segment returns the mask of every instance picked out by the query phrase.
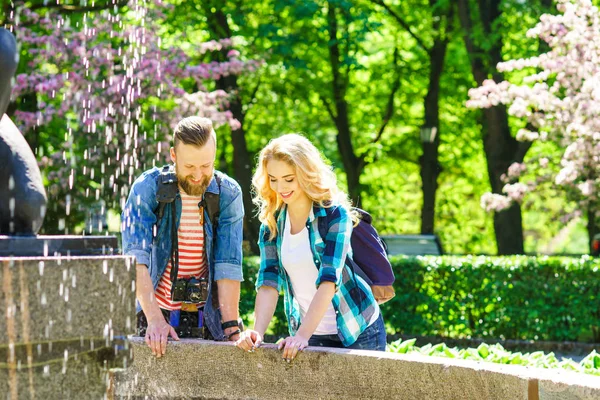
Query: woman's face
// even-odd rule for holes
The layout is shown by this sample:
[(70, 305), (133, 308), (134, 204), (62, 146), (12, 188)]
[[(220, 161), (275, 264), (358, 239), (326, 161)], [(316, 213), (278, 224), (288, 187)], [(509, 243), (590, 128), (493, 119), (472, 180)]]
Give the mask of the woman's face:
[(300, 199), (305, 200), (307, 197), (305, 192), (300, 188), (294, 168), (286, 162), (278, 160), (269, 160), (267, 163), (266, 168), (269, 178), (270, 186), (286, 204), (290, 205)]

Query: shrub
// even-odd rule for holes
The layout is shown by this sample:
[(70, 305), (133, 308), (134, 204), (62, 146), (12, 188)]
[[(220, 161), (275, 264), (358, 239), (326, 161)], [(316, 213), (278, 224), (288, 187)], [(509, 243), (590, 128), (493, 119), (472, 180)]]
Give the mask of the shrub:
[[(396, 275), (395, 298), (381, 306), (388, 333), (411, 335), (432, 335), (456, 338), (484, 337), (504, 339), (572, 341), (600, 341), (600, 261), (584, 255), (580, 258), (515, 256), (503, 257), (469, 256), (414, 257), (398, 256), (391, 259)], [(259, 263), (258, 257), (250, 257), (245, 260), (245, 281), (242, 285), (242, 297), (240, 308), (246, 322), (252, 321), (255, 294), (254, 285)], [(277, 335), (287, 335), (287, 325), (280, 299), (270, 333)]]
[(463, 256), (443, 256), (439, 257), (393, 257), (392, 262), (396, 275), (395, 287), (397, 296), (381, 307), (390, 333), (396, 333), (453, 337), (490, 337), (503, 339), (564, 340), (598, 341), (600, 310), (599, 296), (600, 290), (600, 261), (584, 256), (580, 258), (515, 256), (503, 257)]

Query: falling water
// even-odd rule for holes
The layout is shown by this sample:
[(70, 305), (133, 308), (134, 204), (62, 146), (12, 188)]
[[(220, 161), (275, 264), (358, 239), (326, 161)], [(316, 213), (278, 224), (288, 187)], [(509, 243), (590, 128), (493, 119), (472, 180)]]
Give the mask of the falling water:
[[(117, 10), (111, 9), (94, 14), (86, 13), (81, 16), (59, 16), (50, 12), (36, 16), (22, 8), (11, 10), (12, 29), (20, 46), (38, 50), (45, 59), (40, 62), (70, 69), (46, 75), (37, 70), (28, 75), (17, 76), (13, 100), (28, 90), (37, 94), (36, 111), (14, 113), (22, 131), (48, 132), (51, 140), (34, 150), (48, 181), (48, 217), (44, 229), (50, 233), (108, 234), (119, 229), (119, 224), (109, 226), (108, 213), (122, 205), (136, 170), (144, 165), (139, 158), (147, 153), (140, 135), (143, 115), (139, 101), (142, 78), (134, 73), (139, 66), (143, 55), (145, 8), (137, 2), (130, 2), (130, 22)], [(134, 270), (126, 257), (113, 256), (117, 248), (112, 237), (99, 247), (89, 240), (70, 247), (78, 239), (71, 237), (40, 237), (37, 244), (18, 244), (12, 249), (4, 249), (13, 256), (0, 258), (3, 297), (0, 302), (3, 319), (0, 330), (0, 391), (10, 399), (27, 398), (106, 398), (106, 373), (111, 368), (126, 368), (132, 355), (124, 335), (132, 334), (134, 313)], [(39, 21), (38, 29), (46, 29), (47, 44), (33, 46), (26, 41), (35, 35), (27, 26)], [(25, 259), (14, 254), (15, 249), (31, 251)], [(15, 214), (15, 198), (8, 203), (12, 219)], [(82, 218), (86, 221), (82, 228), (72, 223)], [(48, 131), (59, 129), (62, 120), (64, 134)], [(60, 59), (60, 54), (69, 54), (70, 59)], [(103, 40), (105, 33), (115, 40)], [(89, 250), (90, 257), (83, 255), (82, 250)]]
[[(135, 178), (140, 172), (167, 160), (171, 127), (184, 116), (194, 114), (209, 117), (218, 125), (232, 121), (231, 113), (222, 111), (228, 95), (223, 91), (207, 92), (203, 82), (238, 72), (247, 66), (231, 51), (230, 60), (220, 63), (198, 64), (199, 55), (231, 46), (231, 40), (188, 44), (194, 51), (193, 58), (180, 49), (166, 46), (157, 34), (160, 30), (157, 23), (170, 8), (160, 0), (131, 0), (126, 7), (112, 6), (100, 11), (59, 14), (60, 7), (40, 8), (35, 12), (14, 4), (4, 25), (15, 34), (25, 63), (17, 72), (11, 100), (21, 99), (13, 118), (27, 138), (36, 137), (34, 152), (47, 182), (48, 203), (42, 234), (80, 234), (87, 238), (120, 232), (119, 214)], [(28, 371), (26, 396), (39, 396), (49, 388), (33, 388), (41, 382), (50, 387), (70, 374), (86, 377), (94, 374), (99, 362), (105, 368), (115, 365), (125, 367), (129, 361), (129, 348), (120, 336), (134, 329), (135, 268), (131, 268), (130, 260), (113, 256), (117, 246), (84, 242), (75, 248), (61, 247), (56, 237), (47, 236), (32, 248), (35, 258), (1, 257), (4, 300), (1, 304), (7, 317), (0, 325), (0, 373), (11, 375), (2, 381), (12, 383), (6, 389), (12, 398), (23, 384), (22, 371)], [(104, 256), (96, 258), (78, 253), (81, 246), (100, 251)], [(75, 380), (72, 388), (56, 388), (74, 398), (79, 390)], [(201, 91), (190, 94), (184, 90), (191, 80)], [(259, 64), (250, 62), (247, 67), (251, 71)], [(76, 241), (72, 236), (64, 236), (65, 241)], [(14, 198), (10, 205), (12, 216), (15, 205)], [(20, 241), (19, 250), (29, 246)], [(80, 6), (89, 6), (88, 1), (82, 0)]]

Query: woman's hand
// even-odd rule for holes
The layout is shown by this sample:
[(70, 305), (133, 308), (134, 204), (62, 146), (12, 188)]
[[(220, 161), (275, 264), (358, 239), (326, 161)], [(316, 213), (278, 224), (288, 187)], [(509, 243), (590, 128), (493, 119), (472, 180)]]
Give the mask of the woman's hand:
[(295, 359), (299, 351), (305, 350), (304, 348), (308, 347), (308, 338), (304, 338), (303, 336), (297, 334), (296, 336), (290, 336), (286, 338), (280, 342), (278, 347), (280, 350), (283, 349), (283, 353), (282, 356), (285, 361), (289, 362)]
[(252, 352), (262, 344), (263, 338), (261, 334), (257, 330), (248, 329), (240, 334), (239, 339), (235, 343), (236, 346), (241, 349), (250, 352)]

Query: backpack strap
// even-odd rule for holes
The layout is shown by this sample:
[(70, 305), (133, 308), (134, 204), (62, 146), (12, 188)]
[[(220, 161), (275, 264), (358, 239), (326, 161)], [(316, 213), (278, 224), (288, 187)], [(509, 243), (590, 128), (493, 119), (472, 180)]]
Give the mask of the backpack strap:
[(199, 205), (206, 208), (210, 221), (213, 227), (213, 235), (215, 235), (218, 224), (218, 221), (220, 213), (220, 197), (222, 177), (220, 172), (216, 171), (214, 175), (218, 188), (218, 193), (205, 192), (202, 200)]
[[(160, 173), (157, 179), (157, 184), (156, 199), (159, 204), (155, 213), (157, 216), (157, 228), (156, 232), (158, 232), (164, 218), (164, 210), (167, 204), (171, 204), (171, 215), (176, 215), (176, 205), (175, 201), (178, 191), (177, 179), (174, 166), (172, 165), (166, 165), (161, 168)], [(178, 238), (175, 220), (171, 218), (171, 230), (172, 247), (170, 257), (172, 267), (170, 275), (171, 280), (174, 286), (177, 278), (179, 258), (178, 247)]]
[(175, 174), (174, 165), (166, 165), (161, 168), (157, 181), (156, 201), (159, 203), (158, 210), (154, 212), (157, 214), (157, 224), (161, 221), (164, 214), (164, 209), (167, 203), (173, 203), (178, 192), (176, 172)]
[[(318, 218), (318, 230), (321, 237), (323, 241), (325, 241), (328, 230), (330, 217), (331, 213), (331, 208), (325, 207), (324, 209), (326, 214), (325, 217)], [(344, 263), (349, 267), (352, 272), (353, 278), (357, 287), (358, 287), (358, 283), (356, 277), (355, 264), (348, 255)]]

